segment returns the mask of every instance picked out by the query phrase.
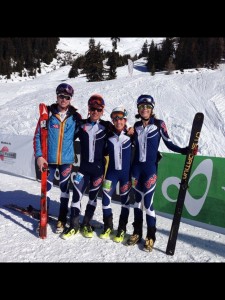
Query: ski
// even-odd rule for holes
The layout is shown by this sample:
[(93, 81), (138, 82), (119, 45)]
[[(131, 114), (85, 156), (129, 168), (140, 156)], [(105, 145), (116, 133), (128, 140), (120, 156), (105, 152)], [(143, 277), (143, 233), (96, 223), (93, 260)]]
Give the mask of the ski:
[[(47, 237), (47, 224), (48, 220), (47, 203), (47, 179), (48, 173), (47, 166), (45, 166), (41, 173), (41, 191), (40, 212), (40, 224), (39, 237), (43, 239)], [(40, 127), (41, 143), (42, 155), (46, 160), (47, 162), (47, 146), (48, 132), (47, 128), (48, 114), (47, 106), (43, 103), (39, 103), (40, 121)]]
[(191, 133), (189, 143), (189, 150), (186, 156), (181, 182), (176, 205), (173, 219), (169, 237), (166, 250), (166, 255), (174, 255), (176, 244), (179, 229), (182, 212), (185, 200), (186, 192), (188, 188), (188, 182), (191, 174), (192, 164), (193, 166), (194, 156), (195, 156), (193, 152), (197, 147), (204, 118), (204, 113), (196, 113), (193, 121)]
[[(20, 206), (16, 204), (11, 203), (9, 204), (4, 204), (3, 206), (10, 209), (20, 213), (29, 217), (31, 217), (37, 220), (40, 220), (40, 209), (37, 209), (32, 206), (33, 205), (29, 205), (26, 207)], [(103, 228), (103, 224), (100, 223), (96, 220), (91, 220), (90, 222), (90, 226), (91, 224), (93, 230), (96, 231), (96, 229), (101, 229)], [(56, 216), (48, 214), (48, 221), (56, 223), (58, 219)], [(80, 224), (81, 226), (81, 223)]]
[[(16, 204), (11, 203), (9, 204), (5, 204), (4, 207), (11, 209), (18, 212), (22, 214), (33, 218), (37, 220), (40, 220), (40, 210), (35, 208), (31, 205), (27, 206), (28, 207), (23, 207)], [(55, 222), (57, 221), (57, 217), (51, 216), (53, 215), (48, 215), (48, 220), (51, 221)]]

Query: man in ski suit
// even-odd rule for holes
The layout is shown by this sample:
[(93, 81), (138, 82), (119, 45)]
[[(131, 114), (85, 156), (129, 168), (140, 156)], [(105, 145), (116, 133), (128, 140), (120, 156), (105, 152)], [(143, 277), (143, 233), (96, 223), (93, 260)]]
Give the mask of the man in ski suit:
[(113, 216), (111, 206), (111, 198), (116, 188), (117, 183), (120, 182), (120, 195), (122, 207), (121, 206), (121, 211), (117, 233), (113, 240), (118, 243), (123, 241), (126, 230), (126, 225), (128, 221), (129, 213), (129, 194), (131, 187), (131, 177), (130, 173), (131, 161), (131, 138), (127, 134), (127, 128), (126, 124), (127, 120), (127, 112), (122, 105), (113, 109), (111, 114), (111, 118), (114, 125), (108, 137), (107, 141), (106, 154), (109, 155), (109, 163), (106, 174), (105, 179), (103, 183), (103, 192), (102, 203), (103, 213), (104, 229), (102, 233), (100, 234), (100, 238), (105, 239), (109, 237), (113, 230)]
[(47, 125), (48, 131), (48, 157), (47, 161), (42, 157), (40, 127), (40, 120), (39, 120), (35, 131), (33, 143), (34, 147), (34, 153), (37, 160), (37, 165), (42, 173), (45, 164), (48, 165), (47, 192), (47, 205), (49, 209), (50, 197), (50, 191), (53, 185), (53, 182), (56, 169), (59, 169), (59, 185), (61, 193), (60, 198), (60, 206), (57, 225), (56, 228), (56, 233), (60, 233), (64, 230), (67, 219), (69, 196), (69, 180), (71, 173), (72, 165), (74, 162), (75, 155), (74, 150), (74, 138), (78, 120), (82, 118), (75, 107), (71, 105), (71, 101), (74, 91), (71, 85), (63, 83), (56, 88), (57, 102), (47, 107), (49, 116)]
[(143, 206), (145, 207), (146, 213), (147, 233), (144, 246), (144, 251), (152, 251), (154, 243), (156, 239), (155, 235), (156, 229), (156, 217), (153, 205), (153, 195), (155, 190), (157, 178), (157, 169), (159, 153), (158, 150), (161, 137), (166, 145), (172, 151), (183, 154), (187, 154), (188, 147), (182, 148), (173, 144), (168, 134), (166, 126), (163, 120), (156, 119), (155, 115), (153, 113), (155, 102), (152, 96), (148, 95), (140, 95), (137, 100), (137, 105), (138, 113), (135, 118), (141, 118), (141, 121), (136, 122), (134, 125), (134, 139), (135, 151), (131, 169), (132, 183), (132, 187), (134, 190), (135, 195), (134, 214), (134, 223), (133, 221), (134, 230), (127, 243), (127, 245), (133, 245), (139, 242), (142, 238), (143, 216)]
[(88, 108), (89, 118), (79, 121), (79, 129), (75, 138), (79, 138), (81, 150), (81, 160), (79, 169), (73, 181), (73, 197), (71, 205), (70, 227), (61, 235), (62, 239), (68, 239), (77, 234), (80, 230), (79, 219), (81, 211), (81, 199), (89, 183), (90, 184), (89, 191), (89, 200), (85, 212), (81, 228), (82, 234), (88, 238), (93, 238), (93, 231), (90, 223), (97, 205), (97, 196), (103, 180), (105, 169), (105, 164), (104, 153), (107, 136), (110, 126), (112, 126), (111, 122), (107, 121), (101, 120), (105, 105), (104, 99), (98, 94), (93, 94), (88, 101)]

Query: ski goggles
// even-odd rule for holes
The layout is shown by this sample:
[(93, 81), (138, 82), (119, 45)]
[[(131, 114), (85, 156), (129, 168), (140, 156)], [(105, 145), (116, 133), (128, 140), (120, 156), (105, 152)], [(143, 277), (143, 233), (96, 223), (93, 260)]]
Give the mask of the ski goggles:
[(62, 94), (58, 94), (58, 96), (61, 100), (65, 99), (66, 100), (71, 100), (71, 96)]
[(64, 83), (62, 84), (61, 84), (57, 87), (56, 92), (57, 95), (63, 93), (65, 93), (71, 96), (72, 97), (74, 93), (74, 89), (73, 91), (72, 85), (71, 87), (69, 84)]
[(89, 108), (90, 110), (90, 111), (94, 112), (92, 111), (102, 112), (102, 108), (89, 107), (91, 108)]
[(124, 113), (115, 113), (117, 114), (112, 114), (112, 117), (111, 117), (113, 121), (123, 120), (125, 118)]
[(139, 107), (140, 104), (146, 104), (151, 105), (151, 108), (154, 108), (155, 103), (152, 97), (148, 96), (150, 97), (142, 97), (137, 100), (137, 106)]
[(101, 97), (95, 96), (93, 96), (89, 99), (88, 104), (89, 106), (93, 106), (95, 105), (104, 107), (105, 105), (104, 101)]
[(154, 108), (150, 105), (146, 104), (140, 104), (139, 106), (138, 104), (138, 109), (142, 109), (140, 110), (145, 109), (150, 109)]

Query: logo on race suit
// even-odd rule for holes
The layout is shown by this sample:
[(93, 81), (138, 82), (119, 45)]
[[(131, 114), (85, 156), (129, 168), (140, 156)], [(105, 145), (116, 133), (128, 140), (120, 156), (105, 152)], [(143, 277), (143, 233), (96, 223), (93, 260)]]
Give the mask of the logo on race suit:
[(155, 184), (155, 183), (157, 179), (157, 177), (155, 173), (153, 176), (148, 179), (145, 183), (145, 187), (148, 189)]
[(62, 173), (63, 177), (65, 177), (69, 174), (70, 174), (72, 167), (71, 165), (70, 167), (66, 168)]
[(162, 121), (161, 128), (163, 128), (163, 130), (166, 134), (167, 131), (167, 128), (164, 121), (163, 123)]
[[(213, 167), (213, 163), (211, 159), (207, 159), (203, 161), (202, 161), (195, 170), (190, 178), (189, 183), (189, 187), (191, 184), (191, 182), (194, 177), (200, 174), (206, 175), (205, 176), (207, 180), (207, 184), (206, 189), (202, 192), (204, 193), (201, 198), (196, 199), (191, 196), (188, 191), (187, 189), (187, 191), (184, 204), (188, 212), (191, 216), (197, 216), (201, 210), (205, 202), (211, 182)], [(175, 202), (178, 200), (171, 199), (167, 193), (168, 187), (172, 185), (175, 185), (178, 189), (179, 191), (180, 185), (180, 178), (176, 177), (167, 177), (162, 184), (162, 193), (165, 198), (170, 202)]]
[(93, 186), (95, 187), (99, 186), (102, 182), (103, 180), (103, 176), (102, 176), (93, 182)]
[(127, 191), (131, 188), (131, 182), (127, 182), (127, 183), (120, 187), (120, 189), (121, 193), (125, 193)]
[(4, 146), (0, 151), (0, 159), (3, 161), (5, 158), (10, 159), (16, 159), (16, 153), (14, 152), (9, 152), (9, 150), (7, 146)]

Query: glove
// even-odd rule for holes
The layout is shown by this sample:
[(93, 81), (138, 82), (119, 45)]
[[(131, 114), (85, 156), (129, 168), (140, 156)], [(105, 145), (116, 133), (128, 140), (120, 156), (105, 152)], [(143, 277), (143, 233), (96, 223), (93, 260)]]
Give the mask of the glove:
[(189, 153), (189, 150), (192, 155), (197, 155), (198, 149), (198, 145), (194, 145), (196, 146), (190, 151), (189, 146), (182, 148), (181, 149), (181, 154), (186, 155), (187, 155), (188, 151)]
[(179, 152), (183, 155), (187, 155), (187, 154), (189, 150), (189, 146), (186, 147), (182, 148), (181, 147), (181, 152)]

